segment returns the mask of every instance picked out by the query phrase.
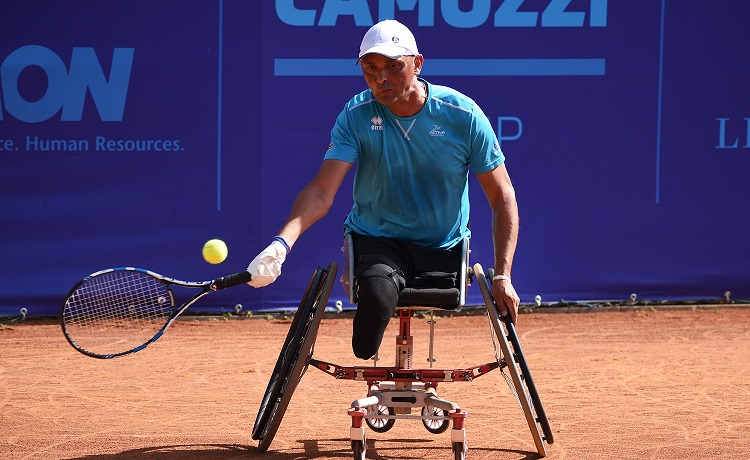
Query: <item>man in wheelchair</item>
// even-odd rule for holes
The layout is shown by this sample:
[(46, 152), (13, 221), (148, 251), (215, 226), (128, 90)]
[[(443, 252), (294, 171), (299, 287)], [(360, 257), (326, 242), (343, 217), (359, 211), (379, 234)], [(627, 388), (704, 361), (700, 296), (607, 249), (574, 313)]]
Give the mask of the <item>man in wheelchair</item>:
[[(360, 359), (369, 359), (377, 352), (385, 330), (398, 305), (399, 295), (406, 285), (425, 278), (425, 273), (453, 273), (463, 239), (470, 238), (468, 179), (469, 169), (476, 175), (492, 210), (491, 228), (494, 246), (494, 272), (492, 294), (503, 316), (510, 314), (514, 323), (520, 301), (510, 278), (518, 231), (518, 212), (514, 189), (505, 166), (505, 158), (489, 120), (472, 99), (449, 87), (433, 84), (419, 77), (424, 61), (410, 30), (396, 20), (385, 20), (369, 29), (361, 43), (358, 59), (368, 89), (354, 96), (339, 114), (331, 132), (331, 141), (317, 175), (301, 190), (294, 203), (288, 219), (270, 245), (251, 262), (248, 269), (252, 276), (251, 286), (260, 287), (270, 284), (280, 275), (282, 263), (299, 237), (328, 212), (347, 173), (357, 163), (353, 189), (354, 204), (344, 223), (345, 233), (352, 235), (358, 305), (353, 328), (352, 350)], [(432, 282), (449, 282), (450, 275), (433, 276)]]

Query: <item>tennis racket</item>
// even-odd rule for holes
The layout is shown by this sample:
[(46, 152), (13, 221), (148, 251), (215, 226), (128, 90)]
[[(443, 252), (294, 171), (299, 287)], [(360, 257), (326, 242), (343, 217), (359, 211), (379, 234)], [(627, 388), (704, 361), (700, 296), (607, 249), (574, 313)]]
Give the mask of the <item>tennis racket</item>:
[[(63, 332), (68, 341), (76, 350), (90, 357), (108, 359), (140, 351), (158, 339), (181, 313), (200, 298), (211, 292), (249, 282), (251, 278), (250, 272), (245, 271), (207, 281), (197, 282), (185, 282), (142, 269), (130, 267), (119, 267), (100, 271), (83, 278), (68, 293), (62, 307), (61, 322)], [(172, 286), (198, 289), (197, 293), (176, 307)]]

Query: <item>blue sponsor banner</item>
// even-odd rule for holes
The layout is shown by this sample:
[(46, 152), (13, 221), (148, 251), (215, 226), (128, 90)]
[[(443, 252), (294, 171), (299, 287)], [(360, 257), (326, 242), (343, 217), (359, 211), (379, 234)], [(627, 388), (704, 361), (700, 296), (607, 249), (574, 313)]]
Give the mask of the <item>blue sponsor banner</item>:
[[(524, 303), (541, 294), (543, 301), (640, 298), (720, 298), (727, 290), (736, 298), (750, 298), (750, 247), (747, 243), (748, 209), (745, 186), (750, 168), (750, 64), (745, 60), (750, 4), (743, 2), (567, 0), (265, 1), (214, 0), (189, 5), (177, 1), (75, 2), (26, 1), (2, 6), (0, 52), (0, 314), (14, 314), (23, 306), (32, 314), (55, 315), (68, 289), (84, 275), (112, 266), (140, 266), (175, 278), (202, 280), (242, 270), (269, 242), (283, 223), (300, 188), (313, 177), (324, 154), (335, 117), (350, 97), (366, 87), (356, 63), (359, 41), (369, 26), (381, 19), (396, 18), (411, 28), (425, 57), (423, 76), (432, 83), (452, 86), (476, 100), (496, 128), (518, 196), (522, 229), (512, 275)], [(265, 289), (239, 287), (214, 294), (193, 308), (214, 310), (294, 308), (315, 266), (341, 260), (342, 223), (351, 205), (351, 180), (348, 176), (330, 213), (303, 236), (290, 254), (278, 281)], [(472, 257), (486, 266), (492, 263), (488, 206), (478, 183), (472, 178)], [(213, 266), (201, 260), (201, 244), (211, 238), (223, 238), (230, 248), (227, 262)], [(480, 294), (470, 289), (469, 303), (480, 303)], [(337, 286), (331, 301), (346, 298)]]
[[(423, 76), (540, 76), (605, 75), (605, 59), (431, 59), (428, 66), (423, 71)], [(351, 59), (275, 59), (274, 64), (274, 76), (360, 76), (361, 72), (358, 66), (353, 67)]]

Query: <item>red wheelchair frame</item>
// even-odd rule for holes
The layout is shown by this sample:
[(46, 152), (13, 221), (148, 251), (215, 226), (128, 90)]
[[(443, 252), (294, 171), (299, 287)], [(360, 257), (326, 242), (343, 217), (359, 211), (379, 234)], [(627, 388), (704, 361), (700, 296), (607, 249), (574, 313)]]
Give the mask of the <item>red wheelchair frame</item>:
[[(399, 307), (399, 334), (396, 338), (396, 361), (394, 366), (385, 367), (369, 366), (339, 366), (313, 357), (313, 348), (322, 314), (327, 304), (338, 267), (333, 261), (327, 269), (318, 268), (312, 278), (298, 309), (270, 380), (253, 429), (253, 438), (259, 441), (259, 451), (267, 450), (274, 437), (293, 392), (309, 365), (337, 379), (360, 381), (367, 383), (367, 396), (354, 401), (347, 412), (351, 416), (350, 439), (355, 460), (364, 460), (367, 447), (365, 425), (377, 432), (385, 432), (391, 429), (397, 419), (420, 419), (428, 431), (437, 434), (446, 431), (452, 425), (451, 437), (452, 451), (456, 460), (465, 460), (468, 449), (464, 423), (467, 413), (457, 404), (437, 397), (437, 388), (440, 383), (455, 382), (470, 382), (496, 369), (500, 369), (527, 420), (538, 454), (546, 457), (545, 443), (552, 444), (554, 440), (547, 418), (524, 356), (513, 324), (509, 316), (501, 317), (491, 293), (492, 269), (484, 273), (481, 265), (475, 264), (472, 270), (468, 265), (468, 240), (464, 247), (460, 300), (456, 306), (463, 306), (465, 287), (475, 275), (486, 305), (496, 357), (495, 361), (467, 368), (436, 369), (432, 367), (433, 358), (434, 322), (431, 316), (429, 368), (412, 368), (413, 340), (411, 333), (411, 319), (414, 310), (435, 310), (432, 306), (404, 305)], [(352, 287), (351, 265), (347, 264), (342, 278), (345, 288)], [(414, 408), (421, 408), (420, 416), (410, 414)], [(350, 300), (356, 300), (350, 293)]]

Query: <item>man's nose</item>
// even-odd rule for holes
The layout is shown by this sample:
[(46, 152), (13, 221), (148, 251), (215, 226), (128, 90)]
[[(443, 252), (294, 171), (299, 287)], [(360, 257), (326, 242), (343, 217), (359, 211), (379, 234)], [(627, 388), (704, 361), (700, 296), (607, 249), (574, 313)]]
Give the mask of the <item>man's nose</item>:
[(377, 79), (378, 84), (382, 84), (388, 80), (388, 75), (386, 69), (383, 69), (379, 70), (376, 76), (376, 81)]

